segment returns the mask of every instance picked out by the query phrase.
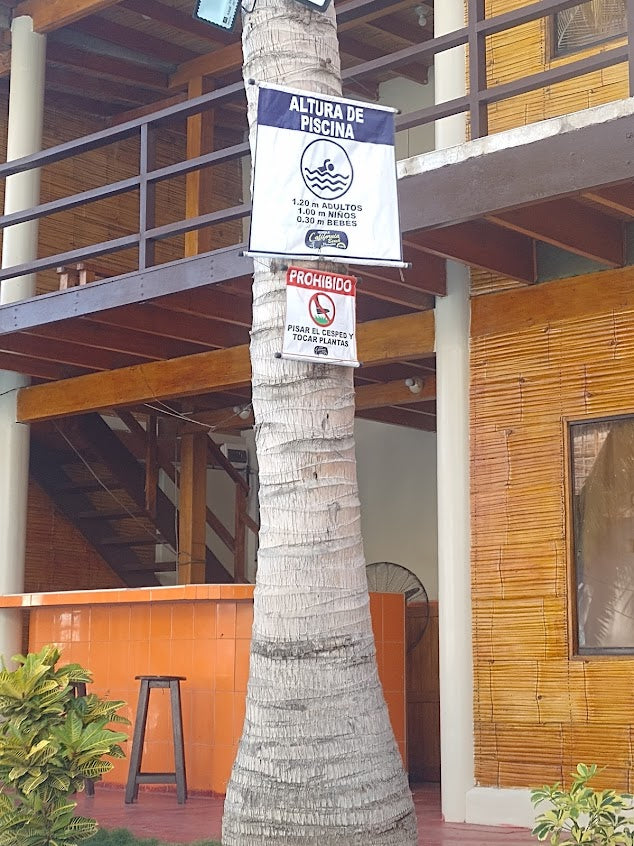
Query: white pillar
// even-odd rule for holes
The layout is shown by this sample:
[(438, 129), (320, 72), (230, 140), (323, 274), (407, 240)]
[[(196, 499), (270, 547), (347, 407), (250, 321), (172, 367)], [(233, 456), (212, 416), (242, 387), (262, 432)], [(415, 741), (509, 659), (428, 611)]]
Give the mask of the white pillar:
[[(447, 265), (447, 295), (436, 299), (437, 435), (439, 610), (440, 701), (441, 721), (441, 799), (443, 816), (448, 821), (464, 821), (466, 817), (466, 794), (474, 785), (473, 681), (470, 562), (469, 431), (469, 332), (470, 324), (469, 271), (465, 266), (449, 261)], [(456, 48), (436, 56), (435, 71), (436, 103), (464, 96), (466, 65), (465, 48)], [(463, 0), (443, 0), (435, 5), (435, 36), (463, 27), (465, 14)], [(466, 115), (456, 115), (438, 122), (436, 129), (436, 149), (462, 144), (466, 138)]]
[[(24, 589), (24, 567), (29, 466), (29, 426), (16, 423), (16, 401), (18, 389), (29, 382), (24, 376), (7, 371), (0, 371), (0, 594), (20, 592)], [(7, 161), (40, 151), (42, 140), (45, 56), (45, 37), (33, 32), (33, 20), (26, 15), (14, 19), (12, 26), (12, 51), (7, 145)], [(37, 256), (37, 222), (29, 222), (6, 229), (3, 238), (2, 265), (6, 267), (32, 260)], [(39, 202), (39, 174), (36, 170), (8, 177), (5, 192), (5, 214), (33, 206)], [(0, 615), (0, 653), (5, 659), (22, 650), (20, 612), (1, 610)], [(27, 276), (1, 283), (0, 302), (5, 303), (32, 296), (35, 292), (35, 276)]]

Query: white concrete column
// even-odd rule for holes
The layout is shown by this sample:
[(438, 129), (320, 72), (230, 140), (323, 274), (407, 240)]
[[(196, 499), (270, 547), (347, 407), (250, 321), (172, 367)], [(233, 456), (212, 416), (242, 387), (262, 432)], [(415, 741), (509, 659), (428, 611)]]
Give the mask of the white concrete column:
[[(7, 371), (0, 371), (0, 594), (20, 592), (24, 589), (24, 568), (29, 467), (29, 427), (16, 422), (16, 401), (18, 389), (29, 382), (24, 376)], [(7, 161), (40, 151), (42, 140), (45, 55), (45, 37), (33, 32), (33, 20), (26, 15), (14, 19), (12, 26), (12, 51), (7, 145)], [(3, 236), (2, 266), (7, 267), (34, 259), (37, 255), (37, 222), (29, 222), (7, 229)], [(33, 206), (39, 202), (39, 174), (36, 170), (8, 177), (5, 192), (5, 214)], [(3, 609), (0, 613), (0, 654), (6, 659), (21, 650), (21, 613)], [(1, 283), (0, 302), (5, 303), (32, 296), (35, 292), (35, 276), (27, 276)]]
[[(443, 817), (448, 821), (464, 821), (466, 817), (466, 797), (474, 782), (473, 685), (470, 559), (469, 377), (469, 346), (470, 312), (468, 267), (449, 261), (447, 265), (447, 296), (436, 299), (437, 433), (440, 701), (441, 721), (441, 796)], [(463, 47), (436, 56), (435, 69), (436, 103), (456, 98), (465, 94), (466, 55)], [(465, 14), (463, 0), (443, 0), (435, 5), (435, 36), (463, 27)], [(436, 149), (462, 144), (466, 138), (466, 115), (458, 115), (438, 121), (436, 129)]]

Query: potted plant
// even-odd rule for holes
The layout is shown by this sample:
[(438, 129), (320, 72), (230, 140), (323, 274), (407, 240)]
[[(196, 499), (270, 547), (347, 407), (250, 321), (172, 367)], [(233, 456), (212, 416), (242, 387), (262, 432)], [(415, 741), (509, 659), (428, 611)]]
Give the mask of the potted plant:
[(73, 682), (92, 682), (91, 675), (76, 663), (56, 668), (61, 654), (54, 646), (47, 646), (37, 653), (12, 658), (19, 666), (12, 672), (3, 667), (0, 674), (0, 846), (72, 846), (97, 832), (96, 821), (73, 815), (76, 804), (70, 797), (84, 788), (85, 779), (98, 780), (114, 765), (103, 757), (120, 758), (125, 756), (119, 745), (128, 735), (106, 728), (111, 722), (130, 723), (116, 713), (124, 702), (104, 700), (93, 694), (76, 697)]
[(549, 840), (552, 846), (569, 842), (594, 846), (632, 846), (634, 842), (634, 818), (631, 813), (634, 809), (632, 795), (619, 793), (614, 790), (596, 790), (588, 786), (588, 782), (599, 772), (598, 766), (579, 763), (572, 775), (573, 780), (569, 790), (565, 790), (559, 783), (531, 790), (531, 799), (536, 808), (546, 801), (551, 806), (537, 816), (532, 833), (541, 841)]

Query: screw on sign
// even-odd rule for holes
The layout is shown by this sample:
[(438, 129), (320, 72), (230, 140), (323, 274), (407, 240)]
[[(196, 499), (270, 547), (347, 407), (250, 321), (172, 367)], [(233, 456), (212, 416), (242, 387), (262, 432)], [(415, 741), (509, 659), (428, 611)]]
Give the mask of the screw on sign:
[(312, 320), (317, 326), (328, 327), (334, 322), (336, 311), (334, 302), (331, 297), (326, 294), (320, 292), (314, 294), (309, 301), (309, 313)]

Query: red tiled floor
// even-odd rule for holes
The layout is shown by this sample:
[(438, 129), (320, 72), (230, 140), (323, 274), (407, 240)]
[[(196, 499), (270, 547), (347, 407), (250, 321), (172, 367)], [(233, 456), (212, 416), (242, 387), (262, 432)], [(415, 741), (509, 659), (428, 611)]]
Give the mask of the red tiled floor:
[[(220, 839), (223, 799), (219, 797), (191, 797), (184, 806), (177, 805), (175, 794), (143, 791), (135, 805), (124, 805), (122, 790), (102, 789), (98, 787), (94, 798), (88, 798), (83, 793), (79, 799), (77, 813), (96, 818), (103, 828), (128, 828), (139, 836), (154, 837), (177, 843), (188, 843), (202, 839)], [(527, 846), (535, 843), (528, 830), (508, 827), (491, 827), (443, 822), (441, 817), (439, 789), (437, 785), (418, 785), (413, 788), (413, 792), (419, 827), (419, 846), (514, 846)]]

